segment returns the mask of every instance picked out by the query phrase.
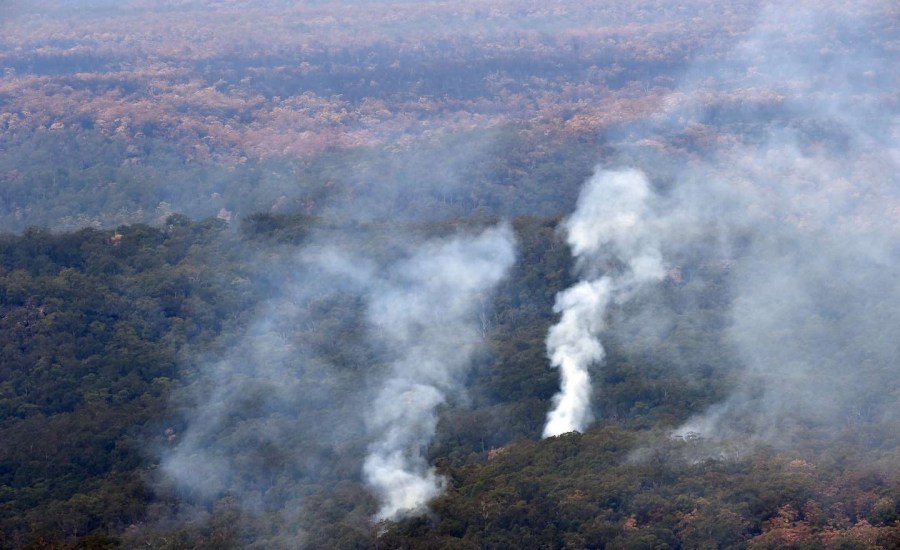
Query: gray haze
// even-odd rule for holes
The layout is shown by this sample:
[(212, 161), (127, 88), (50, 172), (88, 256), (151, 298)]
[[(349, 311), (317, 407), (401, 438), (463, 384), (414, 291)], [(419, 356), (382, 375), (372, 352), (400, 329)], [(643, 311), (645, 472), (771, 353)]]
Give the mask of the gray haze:
[[(363, 312), (355, 305), (360, 291), (357, 281), (332, 277), (314, 251), (273, 249), (247, 252), (261, 268), (249, 279), (235, 282), (238, 291), (269, 294), (271, 298), (261, 301), (253, 315), (254, 320), (244, 332), (225, 334), (221, 346), (207, 353), (214, 357), (187, 352), (182, 354), (182, 369), (186, 374), (186, 389), (175, 396), (175, 406), (184, 416), (184, 428), (174, 430), (171, 447), (161, 450), (162, 486), (170, 485), (187, 500), (178, 522), (202, 519), (208, 506), (226, 497), (246, 512), (279, 511), (283, 522), (269, 543), (278, 546), (300, 546), (306, 541), (303, 529), (304, 503), (316, 483), (332, 479), (353, 479), (360, 464), (358, 460), (337, 464), (333, 457), (338, 455), (361, 456), (364, 451), (365, 428), (361, 412), (369, 398), (360, 370), (371, 367), (371, 375), (378, 376), (378, 365), (365, 365), (369, 351), (363, 342), (346, 338), (356, 328), (335, 326), (335, 322), (346, 323)], [(369, 261), (361, 257), (356, 264), (364, 270)]]
[[(777, 104), (790, 121), (746, 107), (726, 116), (749, 130), (738, 142), (723, 141), (702, 156), (689, 157), (682, 163), (665, 162), (641, 144), (623, 149), (653, 174), (654, 183), (670, 182), (659, 216), (680, 220), (660, 231), (664, 256), (684, 259), (698, 235), (716, 244), (684, 268), (696, 269), (712, 261), (726, 271), (732, 301), (725, 336), (734, 356), (723, 368), (731, 369), (737, 384), (724, 401), (692, 417), (673, 433), (722, 443), (765, 444), (787, 449), (813, 440), (825, 444), (838, 436), (855, 438), (861, 446), (875, 453), (885, 443), (889, 449), (900, 439), (897, 421), (900, 399), (896, 383), (900, 353), (900, 253), (898, 227), (900, 220), (898, 111), (890, 95), (899, 87), (897, 55), (873, 49), (865, 38), (892, 28), (883, 20), (838, 21), (808, 5), (772, 4), (762, 11), (757, 27), (719, 64), (695, 67), (686, 77), (684, 85), (654, 120), (645, 121), (647, 131), (683, 132), (711, 115), (694, 95), (701, 80), (741, 74), (748, 84), (780, 95)], [(673, 325), (673, 320), (644, 315), (646, 332)], [(787, 32), (817, 36), (800, 49)], [(703, 361), (702, 357), (686, 356), (678, 361)]]

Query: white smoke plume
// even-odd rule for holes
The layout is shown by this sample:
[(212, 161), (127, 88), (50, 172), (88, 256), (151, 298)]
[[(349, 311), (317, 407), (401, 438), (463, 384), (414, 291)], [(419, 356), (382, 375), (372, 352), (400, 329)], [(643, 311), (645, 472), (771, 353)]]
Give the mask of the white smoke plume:
[(367, 417), (368, 428), (375, 438), (363, 467), (365, 478), (380, 500), (379, 519), (394, 519), (420, 510), (441, 490), (442, 480), (428, 464), (424, 452), (435, 432), (438, 406), (444, 402), (450, 393), (458, 391), (472, 355), (480, 341), (475, 322), (481, 298), (503, 279), (515, 259), (514, 237), (510, 228), (504, 225), (486, 231), (475, 237), (463, 237), (425, 243), (409, 258), (393, 266), (381, 280), (375, 283), (369, 303), (369, 319), (374, 335), (391, 353), (391, 374), (372, 404)]
[[(625, 299), (639, 285), (663, 278), (664, 270), (653, 220), (657, 218), (650, 215), (650, 202), (653, 194), (646, 176), (640, 171), (630, 169), (618, 171), (599, 170), (587, 184), (580, 196), (575, 213), (564, 223), (568, 242), (577, 261), (577, 267), (587, 278), (557, 295), (554, 311), (562, 314), (559, 322), (550, 329), (547, 340), (548, 352), (552, 365), (560, 369), (561, 390), (553, 399), (554, 406), (549, 415), (542, 436), (549, 437), (572, 431), (582, 431), (592, 420), (590, 366), (604, 359), (604, 349), (598, 337), (605, 327), (604, 317), (611, 301)], [(608, 269), (602, 277), (595, 276), (601, 267)]]

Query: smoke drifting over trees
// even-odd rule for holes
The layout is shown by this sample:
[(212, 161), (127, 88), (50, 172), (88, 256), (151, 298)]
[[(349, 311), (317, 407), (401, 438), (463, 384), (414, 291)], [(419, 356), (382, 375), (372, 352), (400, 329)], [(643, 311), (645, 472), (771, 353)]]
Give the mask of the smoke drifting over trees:
[[(878, 447), (884, 437), (894, 446), (898, 434), (887, 427), (895, 416), (896, 397), (884, 376), (894, 368), (897, 336), (894, 279), (898, 270), (896, 201), (898, 157), (890, 152), (898, 145), (896, 109), (875, 98), (887, 91), (881, 76), (895, 71), (896, 63), (869, 49), (828, 51), (835, 31), (849, 37), (864, 33), (867, 28), (831, 21), (805, 6), (769, 6), (763, 10), (755, 31), (735, 47), (729, 69), (754, 71), (761, 84), (786, 93), (794, 86), (806, 86), (811, 100), (793, 107), (802, 122), (794, 125), (775, 120), (766, 123), (756, 141), (718, 148), (709, 164), (668, 172), (680, 182), (669, 210), (699, 213), (702, 224), (715, 224), (727, 247), (733, 301), (728, 336), (735, 349), (740, 381), (732, 396), (676, 430), (682, 435), (694, 432), (713, 439), (743, 439), (789, 448), (807, 437), (830, 439), (856, 427), (863, 417), (884, 431), (869, 438)], [(785, 44), (788, 38), (781, 29), (786, 18), (796, 32), (828, 31), (799, 47)], [(874, 163), (880, 165), (878, 175), (867, 173)]]
[[(480, 342), (476, 309), (489, 309), (492, 290), (514, 261), (514, 238), (509, 228), (501, 226), (470, 237), (460, 236), (416, 244), (414, 235), (392, 235), (389, 240), (406, 251), (395, 263), (381, 268), (359, 248), (341, 249), (350, 237), (339, 232), (326, 239), (324, 233), (285, 265), (267, 264), (268, 276), (277, 278), (282, 286), (277, 296), (262, 306), (253, 325), (224, 359), (201, 366), (196, 408), (188, 410), (187, 426), (175, 451), (164, 453), (163, 471), (203, 500), (227, 493), (238, 495), (243, 505), (258, 506), (266, 498), (252, 486), (268, 486), (282, 460), (295, 462), (282, 471), (316, 479), (321, 473), (305, 437), (314, 438), (322, 448), (344, 447), (372, 438), (361, 471), (381, 501), (378, 517), (393, 519), (410, 512), (421, 512), (443, 484), (423, 455), (435, 432), (437, 407), (452, 397), (459, 399), (470, 358)], [(339, 376), (336, 365), (329, 365), (316, 347), (296, 348), (290, 335), (305, 325), (319, 325), (312, 303), (363, 300), (366, 323), (357, 327), (360, 348), (350, 359), (361, 363), (346, 366), (365, 374)], [(230, 456), (245, 446), (262, 446), (260, 451), (280, 457), (274, 465), (265, 454), (238, 464)], [(349, 316), (363, 313), (350, 310), (340, 322), (353, 323)], [(304, 457), (313, 464), (299, 463)]]

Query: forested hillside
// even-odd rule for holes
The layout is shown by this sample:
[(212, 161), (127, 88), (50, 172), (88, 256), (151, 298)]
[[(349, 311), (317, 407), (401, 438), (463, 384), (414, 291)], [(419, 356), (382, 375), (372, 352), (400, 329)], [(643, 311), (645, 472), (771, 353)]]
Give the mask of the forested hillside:
[[(64, 547), (73, 544), (149, 544), (154, 547), (291, 546), (301, 541), (311, 547), (386, 547), (483, 546), (619, 547), (722, 546), (782, 547), (788, 541), (848, 547), (890, 546), (896, 540), (900, 486), (895, 465), (896, 446), (884, 447), (875, 434), (887, 428), (870, 422), (842, 428), (834, 444), (822, 449), (812, 437), (787, 453), (771, 447), (710, 449), (701, 437), (667, 439), (662, 431), (723, 398), (734, 382), (726, 363), (734, 360), (723, 341), (730, 274), (695, 257), (681, 269), (695, 271), (689, 282), (671, 277), (647, 299), (668, 310), (676, 325), (641, 345), (613, 340), (599, 383), (599, 422), (586, 432), (537, 442), (549, 398), (555, 390), (555, 374), (545, 366), (543, 339), (550, 322), (553, 293), (569, 281), (568, 253), (555, 230), (558, 219), (520, 218), (514, 222), (521, 260), (495, 297), (483, 349), (470, 376), (466, 400), (444, 409), (428, 455), (447, 479), (447, 488), (424, 516), (376, 526), (369, 518), (376, 508), (358, 475), (363, 444), (349, 440), (336, 447), (316, 440), (277, 441), (265, 448), (248, 446), (238, 431), (219, 443), (266, 489), (259, 507), (243, 508), (234, 495), (222, 494), (211, 500), (183, 495), (157, 480), (157, 454), (177, 445), (186, 420), (172, 398), (198, 384), (198, 362), (231, 348), (225, 337), (240, 331), (269, 290), (252, 289), (267, 269), (231, 252), (250, 243), (268, 250), (274, 263), (304, 239), (310, 219), (267, 215), (253, 217), (235, 234), (220, 219), (194, 223), (173, 215), (162, 228), (139, 226), (56, 235), (35, 229), (3, 240), (3, 479), (4, 546)], [(323, 333), (301, 326), (281, 327), (291, 345), (328, 354), (336, 380), (315, 380), (315, 384), (349, 387), (346, 377), (359, 377), (360, 330), (341, 308), (359, 307), (334, 296), (319, 307), (318, 324), (336, 327)], [(320, 421), (334, 405), (306, 396), (283, 412), (298, 422)], [(245, 422), (261, 413), (251, 401), (267, 397), (248, 395), (242, 407)], [(690, 349), (693, 364), (675, 365), (672, 358)], [(427, 233), (447, 232), (453, 224), (416, 228)]]
[(900, 215), (898, 8), (891, 2), (539, 2), (530, 0), (313, 2), (43, 0), (0, 4), (0, 386), (0, 548), (887, 548), (900, 548)]

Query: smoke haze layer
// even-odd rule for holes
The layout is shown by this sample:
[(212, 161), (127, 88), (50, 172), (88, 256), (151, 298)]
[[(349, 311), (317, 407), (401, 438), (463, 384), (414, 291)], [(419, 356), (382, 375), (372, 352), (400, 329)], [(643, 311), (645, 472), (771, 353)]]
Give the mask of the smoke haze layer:
[[(816, 184), (778, 196), (747, 196), (748, 202), (763, 205), (769, 219), (749, 215), (731, 223), (746, 223), (744, 235), (753, 235), (734, 256), (729, 276), (733, 298), (727, 337), (737, 354), (738, 385), (725, 401), (696, 416), (675, 431), (679, 436), (698, 435), (711, 440), (754, 442), (789, 448), (806, 441), (826, 442), (849, 436), (854, 430), (868, 430), (866, 446), (896, 442), (896, 398), (890, 380), (896, 371), (898, 328), (896, 278), (899, 266), (896, 225), (884, 217), (855, 212), (857, 206), (847, 190), (834, 189), (834, 178), (841, 179), (839, 167), (800, 156), (801, 174)], [(817, 189), (829, 189), (828, 198), (816, 204)], [(824, 165), (836, 170), (831, 173), (811, 168)]]
[[(673, 433), (719, 444), (768, 445), (783, 449), (826, 447), (840, 440), (874, 457), (900, 440), (896, 427), (898, 395), (892, 380), (896, 375), (900, 336), (896, 276), (900, 273), (897, 109), (891, 88), (896, 86), (896, 58), (865, 38), (888, 31), (886, 21), (863, 17), (837, 18), (806, 4), (765, 6), (753, 31), (717, 64), (694, 67), (660, 113), (634, 131), (685, 136), (703, 123), (734, 124), (746, 129), (739, 141), (721, 141), (675, 161), (646, 140), (623, 145), (628, 156), (670, 187), (659, 207), (661, 248), (667, 258), (680, 258), (687, 274), (715, 267), (727, 282), (730, 311), (724, 333), (730, 359), (721, 365), (723, 375), (735, 381), (728, 398), (687, 420)], [(736, 78), (772, 91), (775, 102), (769, 111), (744, 108), (725, 114), (707, 109), (697, 94), (703, 80)], [(675, 325), (673, 319), (641, 315), (648, 332)], [(698, 235), (718, 246), (699, 253), (695, 242)], [(671, 363), (701, 363), (705, 358), (687, 355)], [(809, 33), (816, 38), (797, 43), (794, 33)], [(884, 10), (884, 3), (872, 2), (865, 9)], [(679, 223), (663, 222), (666, 215)]]

